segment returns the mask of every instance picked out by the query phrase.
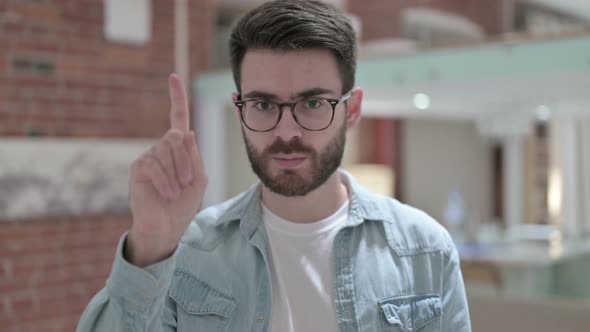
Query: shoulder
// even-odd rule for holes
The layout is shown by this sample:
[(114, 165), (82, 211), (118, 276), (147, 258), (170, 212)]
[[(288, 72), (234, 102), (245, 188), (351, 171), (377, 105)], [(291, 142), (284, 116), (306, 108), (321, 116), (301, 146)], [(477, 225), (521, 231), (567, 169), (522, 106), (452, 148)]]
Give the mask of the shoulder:
[(383, 223), (385, 234), (389, 243), (393, 250), (400, 255), (410, 255), (420, 253), (440, 251), (449, 251), (454, 245), (451, 237), (446, 229), (437, 221), (427, 213), (419, 209), (399, 201), (393, 198), (373, 193), (364, 190), (359, 196), (363, 197), (359, 199), (362, 213), (366, 219), (380, 220)]
[(391, 235), (396, 241), (396, 247), (398, 251), (402, 251), (408, 254), (414, 253), (417, 251), (423, 252), (438, 251), (448, 251), (453, 246), (453, 242), (447, 230), (435, 219), (425, 212), (419, 209), (392, 199), (390, 203), (390, 207), (393, 217), (393, 221), (390, 225)]
[(197, 214), (187, 228), (180, 242), (201, 249), (208, 250), (212, 249), (231, 233), (238, 229), (239, 225), (239, 220), (246, 207), (246, 203), (249, 192), (243, 192), (221, 203), (205, 208)]

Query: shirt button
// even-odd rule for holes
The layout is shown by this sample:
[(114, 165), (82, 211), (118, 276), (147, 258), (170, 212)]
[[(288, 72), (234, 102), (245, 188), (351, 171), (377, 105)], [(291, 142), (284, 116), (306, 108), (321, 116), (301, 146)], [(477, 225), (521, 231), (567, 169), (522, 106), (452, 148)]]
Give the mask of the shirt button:
[(258, 321), (260, 322), (264, 321), (265, 316), (263, 315), (265, 314), (261, 313), (258, 315)]

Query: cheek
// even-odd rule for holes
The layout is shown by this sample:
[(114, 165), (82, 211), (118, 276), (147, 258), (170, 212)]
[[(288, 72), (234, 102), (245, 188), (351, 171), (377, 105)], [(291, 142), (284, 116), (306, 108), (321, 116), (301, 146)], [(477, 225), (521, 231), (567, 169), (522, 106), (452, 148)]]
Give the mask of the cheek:
[(318, 154), (325, 150), (328, 144), (330, 143), (331, 139), (335, 134), (332, 130), (332, 128), (329, 128), (323, 131), (311, 133), (302, 143), (307, 146), (313, 148)]
[(256, 151), (261, 152), (265, 149), (264, 148), (271, 144), (272, 144), (273, 140), (272, 136), (268, 133), (261, 133), (251, 132), (249, 133), (247, 132), (244, 134), (250, 145), (256, 149)]

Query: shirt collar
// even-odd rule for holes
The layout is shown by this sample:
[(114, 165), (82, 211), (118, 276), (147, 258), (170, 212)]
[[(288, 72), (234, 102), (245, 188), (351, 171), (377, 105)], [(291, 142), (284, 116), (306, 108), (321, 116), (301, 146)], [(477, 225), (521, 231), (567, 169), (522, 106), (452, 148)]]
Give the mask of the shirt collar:
[[(352, 176), (351, 174), (344, 170), (339, 170), (344, 183), (348, 186), (350, 195), (349, 210), (349, 220), (347, 226), (355, 226), (367, 220), (380, 221), (391, 223), (393, 222), (393, 216), (389, 213), (385, 212), (384, 204), (380, 203), (385, 199), (370, 192), (359, 184)], [(234, 221), (240, 221), (240, 231), (249, 239), (253, 236), (256, 230), (262, 226), (261, 188), (262, 184), (258, 182), (249, 188), (241, 198), (220, 216), (219, 223), (222, 224)]]

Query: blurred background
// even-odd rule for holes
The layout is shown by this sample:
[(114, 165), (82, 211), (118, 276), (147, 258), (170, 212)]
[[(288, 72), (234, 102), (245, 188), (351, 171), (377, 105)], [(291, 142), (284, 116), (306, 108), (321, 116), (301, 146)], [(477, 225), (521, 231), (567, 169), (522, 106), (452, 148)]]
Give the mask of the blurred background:
[[(590, 0), (330, 0), (349, 14), (360, 38), (357, 84), (366, 90), (361, 125), (349, 134), (343, 166), (370, 188), (425, 210), (448, 228), (459, 247), (475, 331), (583, 331), (590, 324)], [(235, 20), (262, 0), (0, 0), (0, 331), (74, 331), (79, 316), (90, 299), (106, 282), (119, 236), (130, 226), (127, 186), (129, 164), (168, 129), (167, 75), (174, 70), (184, 78), (191, 97), (192, 121), (210, 180), (204, 205), (215, 204), (247, 188), (255, 180), (245, 154), (237, 120), (229, 96), (235, 90), (229, 69), (228, 37)]]

